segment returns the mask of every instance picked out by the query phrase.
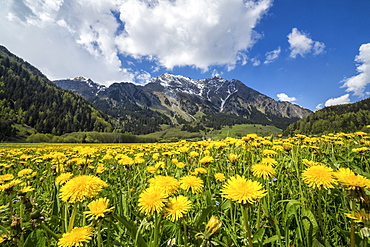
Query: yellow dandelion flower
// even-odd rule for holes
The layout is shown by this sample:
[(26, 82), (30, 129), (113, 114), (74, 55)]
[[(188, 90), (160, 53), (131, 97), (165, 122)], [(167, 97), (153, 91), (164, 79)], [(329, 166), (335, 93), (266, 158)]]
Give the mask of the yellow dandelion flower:
[(154, 160), (158, 160), (158, 159), (160, 155), (159, 153), (154, 153), (152, 156), (152, 157)]
[(19, 193), (24, 194), (31, 191), (36, 190), (30, 186), (24, 186), (26, 187), (22, 187), (19, 191)]
[(84, 226), (86, 227), (75, 228), (70, 231), (71, 232), (64, 233), (60, 239), (59, 238), (58, 245), (60, 247), (71, 247), (80, 246), (80, 247), (84, 246), (84, 243), (88, 243), (91, 239), (93, 235), (93, 228), (89, 226)]
[(190, 157), (195, 157), (199, 156), (199, 153), (195, 151), (192, 151), (189, 153)]
[(177, 167), (181, 169), (185, 167), (185, 164), (182, 162), (178, 162), (176, 165)]
[(96, 169), (96, 174), (100, 174), (104, 172), (106, 170), (106, 166), (105, 168), (104, 164), (100, 163), (98, 163), (98, 165)]
[(32, 169), (28, 168), (24, 169), (23, 169), (18, 172), (18, 177), (22, 177), (26, 175), (30, 174), (34, 171)]
[(135, 157), (134, 162), (136, 164), (140, 164), (145, 162), (145, 159), (141, 157)]
[(360, 175), (356, 175), (353, 171), (348, 168), (339, 168), (337, 172), (334, 173), (334, 175), (340, 183), (341, 184), (345, 186), (348, 186), (347, 190), (354, 190), (357, 188), (365, 188), (370, 186), (370, 180)]
[(102, 218), (106, 216), (108, 213), (112, 212), (112, 211), (114, 207), (110, 207), (109, 209), (109, 199), (105, 198), (100, 198), (98, 199), (93, 201), (88, 204), (89, 211), (86, 211), (83, 213), (89, 216), (93, 219), (97, 220), (98, 218)]
[(247, 180), (243, 177), (239, 175), (235, 177), (231, 177), (224, 185), (221, 191), (221, 195), (225, 198), (230, 199), (239, 203), (245, 204), (249, 203), (250, 204), (254, 203), (257, 199), (261, 198), (267, 194), (267, 192), (258, 181)]
[(24, 176), (25, 179), (29, 179), (35, 177), (37, 174), (37, 172), (34, 172), (29, 175)]
[(365, 211), (365, 209), (361, 208), (363, 209), (353, 211), (349, 213), (344, 213), (348, 218), (352, 219), (356, 222), (361, 223), (369, 222), (370, 220), (370, 213)]
[(275, 165), (279, 163), (275, 160), (275, 159), (267, 157), (268, 158), (262, 158), (262, 161), (260, 163), (268, 165)]
[(219, 221), (218, 217), (217, 217), (213, 215), (212, 215), (210, 219), (206, 225), (206, 231), (210, 234), (208, 235), (212, 235), (216, 232), (221, 228), (222, 223), (223, 222)]
[(180, 187), (180, 182), (175, 178), (171, 176), (166, 176), (158, 175), (153, 178), (149, 179), (148, 181), (150, 184), (150, 186), (153, 186), (161, 188), (167, 195), (171, 195), (175, 193)]
[(130, 157), (126, 155), (123, 155), (118, 161), (119, 164), (124, 165), (132, 165), (134, 164), (134, 160)]
[(264, 164), (259, 163), (254, 165), (253, 165), (251, 169), (253, 173), (253, 175), (259, 178), (268, 179), (274, 176), (276, 173), (275, 169), (272, 166)]
[(277, 155), (278, 153), (277, 152), (273, 150), (265, 149), (266, 150), (262, 150), (262, 152), (263, 154), (268, 156), (271, 155)]
[(361, 148), (356, 148), (352, 149), (352, 152), (362, 152), (367, 151), (370, 149), (367, 147), (359, 147)]
[(194, 170), (196, 173), (203, 174), (207, 173), (207, 169), (200, 167), (199, 168), (195, 168)]
[(240, 156), (233, 153), (230, 153), (227, 157), (230, 162), (235, 162), (239, 157)]
[(321, 164), (314, 161), (305, 159), (302, 159), (302, 163), (306, 165), (308, 167), (315, 166), (313, 165), (317, 165)]
[(150, 186), (150, 187), (146, 189), (140, 194), (138, 202), (139, 202), (138, 206), (140, 207), (140, 212), (142, 212), (148, 215), (155, 213), (155, 212), (159, 213), (165, 205), (165, 203), (167, 200), (167, 195), (164, 191), (163, 189), (154, 186)]
[(156, 165), (154, 165), (156, 169), (161, 168), (165, 168), (166, 164), (165, 162), (161, 161), (158, 162), (154, 164)]
[(13, 174), (3, 174), (5, 175), (0, 175), (0, 183), (2, 183), (2, 182), (11, 180), (15, 177), (14, 176)]
[(223, 182), (225, 179), (225, 175), (222, 173), (216, 173), (214, 176), (217, 181)]
[(108, 184), (96, 176), (90, 175), (79, 175), (69, 180), (66, 184), (61, 187), (59, 196), (63, 201), (73, 203), (85, 200), (85, 199), (95, 197), (104, 187), (108, 187)]
[(13, 180), (7, 183), (0, 185), (0, 191), (6, 191), (10, 190), (17, 185), (23, 182), (23, 181), (19, 179), (14, 179), (16, 180)]
[(7, 242), (5, 241), (10, 240), (10, 236), (6, 234), (2, 234), (0, 237), (0, 243)]
[(333, 169), (324, 165), (315, 165), (308, 168), (304, 171), (303, 170), (302, 177), (303, 181), (308, 184), (308, 186), (320, 189), (322, 188), (322, 187), (326, 189), (335, 187), (333, 185), (337, 183), (337, 182), (334, 178), (334, 174)]
[(186, 197), (182, 195), (180, 195), (176, 197), (169, 198), (167, 206), (165, 209), (166, 218), (167, 216), (172, 222), (176, 221), (180, 218), (181, 218), (190, 210), (191, 206), (191, 201)]
[(202, 191), (203, 189), (203, 181), (202, 179), (195, 176), (194, 176), (188, 175), (190, 176), (187, 176), (180, 178), (180, 185), (181, 189), (183, 189), (187, 191), (191, 189), (192, 193), (197, 193)]
[(56, 176), (55, 182), (56, 184), (61, 185), (67, 182), (73, 175), (72, 173), (68, 172), (66, 173), (64, 173), (60, 174), (57, 178)]
[(214, 158), (208, 155), (206, 156), (199, 160), (201, 161), (198, 162), (203, 163), (210, 163), (214, 161)]
[(149, 166), (146, 168), (147, 172), (148, 172), (152, 174), (156, 174), (157, 170), (154, 166)]

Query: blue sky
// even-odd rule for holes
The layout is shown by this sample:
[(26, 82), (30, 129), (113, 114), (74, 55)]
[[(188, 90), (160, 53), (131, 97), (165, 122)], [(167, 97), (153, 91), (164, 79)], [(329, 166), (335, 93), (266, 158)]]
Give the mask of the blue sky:
[(274, 0), (112, 0), (55, 0), (51, 1), (35, 0), (0, 0), (0, 44), (37, 67), (52, 80), (75, 77), (81, 75), (88, 77), (99, 83), (108, 85), (113, 82), (128, 81), (142, 84), (163, 73), (179, 74), (194, 79), (203, 79), (218, 75), (227, 79), (237, 79), (254, 89), (275, 99), (289, 101), (309, 109), (314, 110), (330, 105), (355, 102), (370, 96), (370, 0)]

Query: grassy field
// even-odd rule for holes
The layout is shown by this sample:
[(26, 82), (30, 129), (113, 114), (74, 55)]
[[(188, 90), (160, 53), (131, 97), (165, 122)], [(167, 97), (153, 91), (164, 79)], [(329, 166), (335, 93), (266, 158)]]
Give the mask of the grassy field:
[(194, 246), (248, 247), (259, 246), (368, 246), (370, 234), (370, 136), (362, 131), (351, 134), (338, 133), (318, 137), (299, 135), (289, 138), (274, 136), (262, 137), (256, 134), (248, 134), (240, 138), (226, 138), (222, 140), (142, 144), (8, 144), (0, 145), (0, 245), (8, 247), (20, 246), (24, 247), (45, 246), (69, 247), (76, 246), (136, 246), (140, 247), (177, 246), (187, 247)]
[(174, 140), (174, 141), (186, 139), (187, 140), (193, 140), (210, 139), (217, 140), (224, 139), (228, 137), (239, 138), (248, 134), (255, 133), (262, 136), (277, 135), (281, 134), (282, 130), (277, 128), (273, 126), (266, 126), (255, 124), (243, 124), (241, 125), (235, 125), (231, 127), (224, 127), (220, 130), (215, 130), (207, 132), (202, 131), (200, 132), (192, 133), (185, 131), (181, 131), (181, 126), (172, 127), (168, 126), (162, 126), (163, 130), (153, 133), (147, 135), (143, 135), (143, 137), (155, 138), (159, 140)]

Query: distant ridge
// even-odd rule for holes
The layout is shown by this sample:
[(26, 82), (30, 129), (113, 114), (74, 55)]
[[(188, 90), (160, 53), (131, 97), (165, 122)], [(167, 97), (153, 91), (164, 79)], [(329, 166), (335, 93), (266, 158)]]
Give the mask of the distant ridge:
[(109, 122), (107, 116), (93, 108), (91, 104), (85, 99), (79, 95), (71, 91), (67, 91), (63, 90), (50, 81), (36, 68), (10, 52), (4, 47), (0, 45), (0, 75), (1, 79), (0, 84), (0, 140), (5, 140), (17, 136), (17, 129), (13, 126), (18, 125), (30, 127), (40, 133), (51, 133), (57, 135), (78, 131), (108, 131), (112, 129), (112, 125)]
[(284, 132), (285, 135), (302, 134), (318, 134), (331, 133), (346, 132), (346, 133), (358, 131), (369, 131), (369, 128), (364, 127), (370, 124), (370, 98), (368, 98), (355, 103), (353, 103), (326, 107), (290, 125)]

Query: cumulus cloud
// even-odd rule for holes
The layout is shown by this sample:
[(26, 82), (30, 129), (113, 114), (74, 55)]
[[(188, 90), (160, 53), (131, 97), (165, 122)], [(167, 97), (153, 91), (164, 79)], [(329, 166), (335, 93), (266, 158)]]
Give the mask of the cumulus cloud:
[(124, 67), (120, 61), (126, 57), (130, 56), (141, 61), (148, 60), (155, 64), (155, 69), (159, 66), (171, 69), (177, 66), (192, 66), (206, 71), (211, 65), (225, 65), (228, 70), (235, 68), (236, 64), (245, 64), (247, 60), (246, 53), (260, 37), (253, 29), (272, 4), (272, 0), (105, 0), (94, 1), (88, 0), (18, 0), (16, 1), (3, 1), (0, 11), (0, 43), (6, 46), (13, 52), (38, 67), (52, 79), (76, 76), (82, 74), (96, 80), (103, 82), (122, 80), (135, 80), (141, 72), (134, 71)]
[(149, 5), (145, 1), (127, 0), (120, 6), (120, 17), (125, 26), (125, 33), (116, 38), (117, 45), (121, 52), (137, 58), (140, 57), (151, 56), (155, 57), (160, 65), (170, 69), (176, 66), (191, 65), (206, 71), (212, 65), (227, 65), (232, 70), (237, 62), (246, 63), (244, 52), (254, 44), (257, 37), (253, 29), (259, 20), (271, 5), (271, 0), (250, 1), (236, 0), (179, 0), (175, 1), (165, 0), (158, 0)]
[(290, 97), (286, 94), (284, 93), (281, 93), (277, 94), (278, 99), (281, 101), (285, 101), (292, 102), (296, 101), (296, 98), (294, 97)]
[(317, 55), (324, 52), (325, 47), (324, 43), (318, 41), (314, 41), (307, 36), (307, 35), (302, 32), (300, 32), (297, 28), (293, 28), (291, 33), (286, 37), (288, 37), (288, 41), (290, 45), (290, 51), (291, 49), (290, 57), (295, 58), (299, 55), (303, 57), (307, 54), (312, 53), (313, 55)]
[(332, 98), (326, 101), (325, 103), (325, 107), (330, 106), (343, 104), (347, 104), (350, 103), (350, 99), (349, 97), (350, 95), (348, 94), (346, 94), (336, 98)]
[(364, 96), (364, 92), (367, 85), (370, 84), (370, 43), (368, 43), (360, 46), (359, 53), (360, 54), (356, 56), (355, 61), (359, 63), (360, 63), (357, 67), (357, 71), (359, 74), (357, 75), (344, 80), (344, 83), (342, 87), (346, 87), (346, 92), (353, 92), (355, 96), (356, 95), (362, 97)]
[(0, 9), (0, 43), (6, 46), (9, 50), (37, 67), (51, 79), (56, 79), (74, 77), (78, 75), (84, 75), (96, 81), (108, 84), (114, 81), (133, 81), (135, 74), (128, 69), (121, 67), (121, 63), (117, 55), (117, 49), (113, 38), (118, 26), (116, 20), (111, 13), (111, 8), (115, 7), (110, 0), (92, 1), (85, 0), (77, 1), (69, 1), (57, 0), (53, 1), (31, 0), (21, 0), (17, 1), (5, 1)]
[(281, 49), (279, 46), (277, 49), (266, 53), (265, 56), (266, 54), (266, 61), (265, 59), (264, 64), (272, 63), (274, 61), (278, 58), (281, 51)]
[(150, 5), (143, 1), (127, 0), (120, 6), (120, 17), (125, 26), (125, 33), (116, 38), (116, 42), (121, 52), (136, 57), (154, 56), (160, 65), (170, 69), (176, 66), (188, 65), (207, 70), (210, 65), (227, 65), (229, 70), (233, 69), (237, 62), (246, 63), (246, 58), (244, 52), (254, 44), (257, 36), (253, 30), (258, 21), (271, 5), (271, 0), (250, 1), (234, 0), (216, 0), (212, 1), (202, 0), (179, 0), (175, 1), (165, 0), (159, 0)]

